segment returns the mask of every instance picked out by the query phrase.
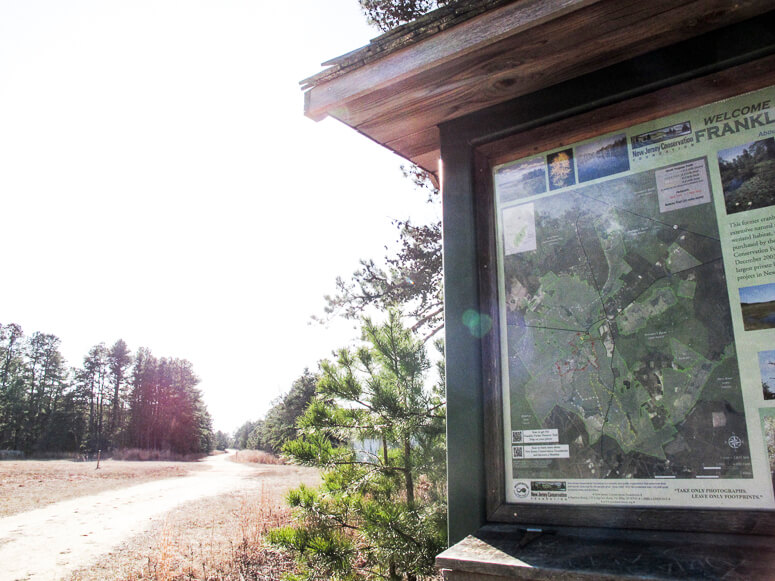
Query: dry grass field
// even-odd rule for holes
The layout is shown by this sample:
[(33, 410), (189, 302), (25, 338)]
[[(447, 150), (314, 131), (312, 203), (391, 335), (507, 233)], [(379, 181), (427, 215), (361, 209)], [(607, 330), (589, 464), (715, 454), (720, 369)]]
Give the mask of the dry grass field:
[[(278, 579), (286, 572), (293, 571), (293, 561), (288, 555), (265, 545), (263, 538), (266, 530), (289, 522), (290, 514), (284, 499), (287, 491), (303, 482), (314, 486), (320, 482), (319, 473), (314, 469), (282, 464), (280, 460), (270, 455), (240, 453), (239, 462), (250, 465), (243, 487), (235, 492), (194, 500), (152, 519), (147, 530), (126, 540), (95, 563), (64, 577), (72, 581), (167, 581), (189, 579), (236, 581)], [(105, 461), (97, 471), (95, 462), (21, 460), (0, 462), (0, 517), (23, 512), (65, 500), (160, 479), (181, 476), (209, 468), (198, 463)]]
[[(237, 493), (227, 494), (187, 503), (156, 521), (150, 530), (127, 541), (97, 564), (74, 573), (68, 581), (176, 581), (180, 580), (241, 581), (275, 580), (294, 569), (293, 561), (288, 555), (264, 544), (264, 535), (267, 530), (290, 522), (291, 514), (285, 503), (285, 492), (301, 483), (314, 486), (321, 482), (317, 469), (275, 464), (275, 459), (241, 451), (233, 460), (253, 464), (256, 470), (247, 489)], [(271, 464), (257, 464), (259, 456)]]
[(238, 450), (231, 459), (232, 461), (241, 463), (250, 464), (279, 465), (285, 464), (285, 462), (280, 458), (270, 453), (259, 450)]
[(156, 522), (150, 531), (130, 539), (96, 564), (73, 574), (68, 581), (160, 581), (195, 580), (222, 581), (277, 580), (286, 572), (293, 571), (293, 561), (289, 556), (265, 545), (263, 537), (267, 529), (289, 522), (290, 513), (271, 492), (265, 489), (224, 495), (188, 503)]
[[(66, 581), (240, 581), (279, 580), (284, 573), (294, 572), (294, 560), (287, 554), (267, 545), (263, 539), (267, 530), (290, 522), (291, 514), (285, 503), (286, 492), (302, 483), (315, 487), (321, 482), (317, 469), (282, 464), (276, 457), (240, 452), (239, 456), (228, 458), (252, 466), (244, 474), (244, 485), (236, 491), (198, 499), (180, 505), (168, 513), (152, 518), (144, 532), (128, 538), (88, 566), (62, 575)], [(192, 471), (208, 470), (208, 466), (195, 463), (105, 461), (97, 471), (95, 462), (33, 461), (0, 461), (0, 516), (18, 513), (64, 500), (159, 479), (182, 476)]]
[(0, 517), (7, 516), (39, 508), (63, 500), (96, 494), (105, 490), (120, 488), (160, 479), (183, 476), (193, 471), (204, 468), (195, 463), (167, 462), (131, 462), (108, 460), (100, 462), (100, 469), (96, 471), (96, 462), (76, 462), (68, 460), (8, 460), (0, 462)]

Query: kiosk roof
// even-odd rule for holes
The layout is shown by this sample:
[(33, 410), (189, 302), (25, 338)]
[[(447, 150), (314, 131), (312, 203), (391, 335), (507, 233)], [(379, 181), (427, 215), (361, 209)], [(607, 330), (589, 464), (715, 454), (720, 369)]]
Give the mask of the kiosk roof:
[(316, 121), (331, 116), (432, 173), (437, 173), (440, 150), (438, 124), (448, 121), (698, 35), (760, 14), (771, 8), (770, 0), (747, 0), (733, 3), (723, 0), (547, 0), (460, 0), (379, 36), (364, 47), (324, 63), (325, 70), (301, 82), (305, 95), (305, 114)]

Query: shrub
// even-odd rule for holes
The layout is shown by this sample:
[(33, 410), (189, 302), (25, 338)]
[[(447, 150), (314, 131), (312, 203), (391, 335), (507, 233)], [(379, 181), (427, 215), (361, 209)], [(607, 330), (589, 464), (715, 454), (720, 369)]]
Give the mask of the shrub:
[(282, 459), (268, 452), (260, 450), (241, 450), (236, 453), (233, 458), (233, 461), (243, 463), (249, 463), (275, 465), (281, 465), (286, 463)]
[(110, 455), (111, 459), (122, 461), (171, 461), (192, 462), (200, 459), (206, 456), (206, 454), (181, 454), (166, 450), (145, 449), (137, 448), (129, 448), (113, 451)]

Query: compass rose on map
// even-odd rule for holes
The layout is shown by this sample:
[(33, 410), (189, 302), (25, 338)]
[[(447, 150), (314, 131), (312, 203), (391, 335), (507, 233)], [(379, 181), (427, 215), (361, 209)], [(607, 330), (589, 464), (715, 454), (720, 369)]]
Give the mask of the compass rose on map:
[(741, 447), (743, 443), (742, 439), (737, 436), (734, 433), (727, 441), (728, 445), (733, 449), (737, 449)]

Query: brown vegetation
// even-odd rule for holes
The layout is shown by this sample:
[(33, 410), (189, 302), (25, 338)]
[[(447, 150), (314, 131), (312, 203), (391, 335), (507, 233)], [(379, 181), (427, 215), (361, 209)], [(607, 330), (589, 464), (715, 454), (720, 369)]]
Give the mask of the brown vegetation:
[(232, 461), (243, 463), (256, 464), (279, 465), (286, 464), (279, 456), (260, 450), (240, 450), (232, 457)]
[(0, 517), (15, 514), (42, 507), (63, 500), (96, 494), (105, 490), (120, 488), (159, 479), (183, 476), (194, 470), (201, 469), (201, 465), (164, 462), (133, 463), (110, 460), (101, 462), (100, 469), (96, 470), (97, 461), (85, 462), (75, 462), (68, 460), (39, 461), (35, 460), (0, 461)]
[[(264, 544), (264, 533), (270, 528), (287, 524), (290, 517), (285, 501), (285, 492), (301, 483), (315, 487), (321, 481), (317, 469), (288, 465), (264, 465), (252, 463), (253, 470), (246, 471), (245, 486), (241, 491), (189, 502), (152, 520), (147, 531), (127, 540), (98, 562), (72, 574), (71, 581), (123, 580), (134, 581), (168, 581), (181, 579), (238, 580), (279, 579), (283, 573), (294, 570), (293, 560), (287, 555)], [(97, 462), (49, 461), (0, 461), (0, 515), (4, 516), (44, 506), (58, 501), (142, 483), (151, 480), (185, 475), (193, 470), (207, 469), (207, 464), (195, 463), (102, 461), (100, 470), (95, 470)], [(245, 454), (245, 460), (256, 455)], [(70, 556), (77, 561), (77, 555)]]
[(203, 453), (191, 454), (182, 454), (167, 450), (161, 450), (134, 448), (128, 448), (115, 451), (111, 454), (112, 459), (123, 461), (156, 461), (179, 462), (193, 462), (207, 456)]
[(238, 494), (231, 493), (186, 503), (157, 521), (150, 530), (129, 540), (105, 557), (103, 561), (73, 574), (69, 581), (171, 581), (195, 579), (212, 581), (273, 580), (280, 579), (283, 573), (295, 570), (291, 556), (264, 544), (264, 534), (271, 528), (288, 524), (291, 516), (284, 497), (286, 491), (302, 482), (315, 487), (319, 482), (318, 470), (297, 466), (257, 467), (252, 486)]
[(264, 544), (263, 538), (267, 529), (284, 524), (290, 519), (289, 511), (267, 490), (224, 495), (187, 503), (156, 524), (152, 530), (130, 540), (100, 563), (72, 575), (71, 581), (92, 581), (115, 580), (138, 581), (165, 581), (197, 579), (213, 581), (230, 581), (279, 579), (283, 573), (294, 571), (293, 561), (289, 556)]

